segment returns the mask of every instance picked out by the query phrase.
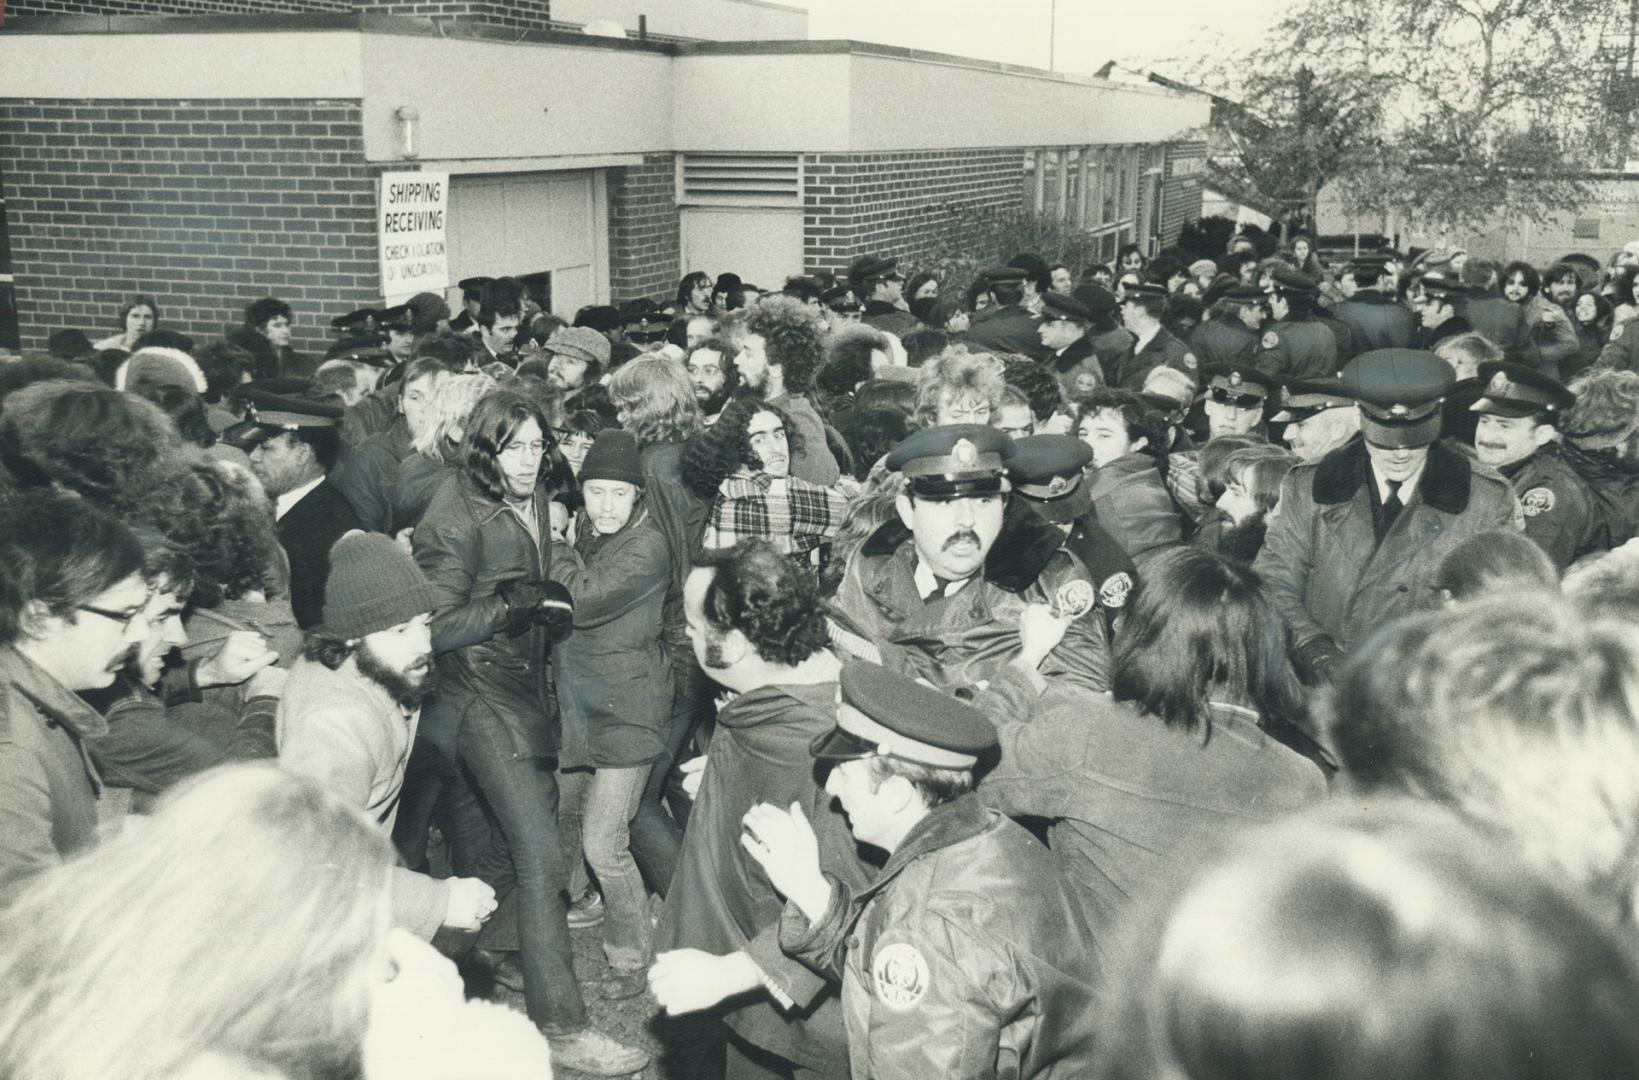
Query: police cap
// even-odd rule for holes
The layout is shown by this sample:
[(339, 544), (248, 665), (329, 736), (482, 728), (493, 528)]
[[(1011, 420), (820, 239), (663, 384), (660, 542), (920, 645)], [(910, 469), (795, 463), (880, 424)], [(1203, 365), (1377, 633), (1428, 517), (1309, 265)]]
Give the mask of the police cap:
[(1237, 285), (1224, 291), (1222, 298), (1242, 305), (1263, 304), (1267, 299), (1267, 293), (1256, 286), (1250, 285)]
[(1085, 514), (1092, 504), (1087, 484), (1083, 482), (1083, 471), (1093, 458), (1092, 450), (1083, 440), (1068, 434), (1039, 434), (1015, 440), (1015, 451), (1008, 464), (1014, 492), (1031, 503), (1032, 507), (1048, 521), (1057, 524), (1068, 523)]
[(1438, 438), (1441, 427), (1441, 401), (1456, 382), (1450, 368), (1440, 358), (1424, 350), (1393, 348), (1369, 351), (1350, 361), (1341, 374), (1344, 387), (1358, 399), (1366, 441), (1384, 447), (1418, 447), (1430, 444)]
[(346, 410), (335, 400), (321, 397), (322, 390), (309, 379), (277, 378), (244, 385), (234, 393), (233, 399), (244, 407), (244, 419), (226, 429), (221, 436), (223, 441), (248, 451), (263, 442), (284, 432), (304, 429), (337, 428), (340, 424)]
[(1205, 381), (1204, 390), (1210, 400), (1240, 408), (1261, 407), (1277, 389), (1275, 378), (1250, 365), (1232, 362), (1219, 362), (1204, 366), (1200, 372)]
[(1529, 366), (1517, 363), (1492, 361), (1479, 364), (1478, 377), (1484, 387), (1483, 396), (1469, 408), (1472, 412), (1515, 418), (1544, 413), (1556, 418), (1569, 412), (1575, 403), (1575, 395), (1557, 380)]
[(840, 762), (882, 755), (928, 767), (959, 770), (973, 769), (982, 757), (992, 756), (999, 746), (993, 724), (976, 708), (902, 674), (875, 664), (860, 662), (844, 665), (839, 678), (839, 698), (836, 727), (812, 740), (809, 750), (815, 759)]
[(1068, 320), (1091, 324), (1094, 318), (1093, 312), (1072, 294), (1068, 296), (1056, 292), (1050, 291), (1042, 295), (1043, 308), (1042, 317), (1047, 320)]
[(853, 260), (847, 274), (849, 280), (857, 284), (869, 284), (886, 277), (898, 266), (897, 259), (875, 255), (862, 255)]
[(1007, 283), (1022, 283), (1028, 276), (1025, 270), (1010, 266), (996, 266), (987, 269), (982, 273), (986, 282), (991, 285)]
[(343, 332), (354, 332), (373, 329), (378, 323), (383, 311), (370, 307), (364, 307), (330, 319), (330, 327)]
[(1119, 305), (1113, 292), (1097, 282), (1086, 282), (1076, 286), (1070, 294), (1095, 317), (1111, 314), (1118, 310)]
[(1285, 268), (1276, 268), (1271, 275), (1270, 292), (1285, 296), (1312, 294), (1318, 290), (1319, 284), (1315, 279), (1296, 270)]
[(1281, 410), (1271, 418), (1273, 423), (1301, 422), (1327, 409), (1346, 406), (1352, 407), (1357, 404), (1356, 397), (1336, 378), (1309, 380), (1290, 380), (1281, 387), (1279, 398)]
[(971, 496), (1003, 493), (1010, 489), (1004, 471), (1015, 450), (1014, 442), (1005, 434), (986, 425), (956, 424), (931, 427), (915, 433), (895, 447), (886, 458), (887, 469), (903, 473), (907, 481), (909, 492), (925, 499), (955, 499)]
[(402, 331), (414, 331), (416, 323), (416, 310), (406, 303), (382, 309), (378, 314), (376, 324), (379, 328)]
[(861, 307), (851, 290), (845, 286), (837, 286), (827, 290), (822, 294), (821, 301), (829, 310), (839, 313), (851, 313), (860, 311)]
[(384, 331), (366, 329), (358, 332), (351, 333), (337, 340), (328, 347), (325, 353), (325, 360), (347, 357), (351, 354), (378, 350), (386, 343), (387, 337)]
[(1421, 288), (1426, 296), (1457, 299), (1469, 295), (1471, 290), (1459, 282), (1434, 274), (1423, 275), (1420, 281)]
[(1144, 282), (1135, 284), (1128, 284), (1124, 286), (1124, 295), (1122, 301), (1124, 303), (1146, 297), (1164, 299), (1169, 295), (1164, 286), (1153, 283)]
[(488, 276), (475, 276), (460, 280), (457, 286), (462, 290), (464, 299), (473, 300), (481, 299), (482, 290), (496, 279)]

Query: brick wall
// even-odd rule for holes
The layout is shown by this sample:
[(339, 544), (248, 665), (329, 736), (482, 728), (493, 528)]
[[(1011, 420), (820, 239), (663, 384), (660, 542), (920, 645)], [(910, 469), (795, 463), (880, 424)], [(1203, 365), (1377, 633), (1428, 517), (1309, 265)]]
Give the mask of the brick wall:
[(75, 15), (156, 16), (227, 14), (348, 13), (356, 11), (445, 20), (451, 19), (511, 29), (551, 29), (550, 0), (6, 0), (5, 13), (12, 17), (42, 17)]
[(1167, 147), (1162, 184), (1162, 217), (1159, 242), (1164, 247), (1176, 241), (1183, 227), (1187, 222), (1199, 219), (1202, 205), (1202, 186), (1207, 149), (1205, 142), (1174, 143)]
[(380, 300), (375, 228), (376, 174), (364, 165), (360, 103), (355, 100), (168, 101), (142, 100), (81, 101), (0, 99), (0, 153), (24, 348), (39, 348), (55, 329), (77, 327), (97, 338), (113, 332), (120, 299), (137, 291), (157, 295), (163, 323), (206, 341), (240, 320), (246, 302), (270, 294), (286, 299), (295, 311), (295, 347), (319, 351), (330, 341), (329, 317)]
[(607, 173), (610, 287), (614, 302), (642, 297), (673, 297), (680, 277), (680, 251), (679, 218), (675, 198), (675, 167), (673, 154), (646, 155), (643, 165), (613, 168)]
[(980, 226), (987, 215), (1017, 210), (1023, 206), (1023, 151), (1019, 147), (982, 150), (918, 151), (859, 154), (804, 154), (804, 260), (806, 272), (844, 268), (856, 254), (886, 252), (914, 263), (927, 253), (963, 249), (964, 234)]

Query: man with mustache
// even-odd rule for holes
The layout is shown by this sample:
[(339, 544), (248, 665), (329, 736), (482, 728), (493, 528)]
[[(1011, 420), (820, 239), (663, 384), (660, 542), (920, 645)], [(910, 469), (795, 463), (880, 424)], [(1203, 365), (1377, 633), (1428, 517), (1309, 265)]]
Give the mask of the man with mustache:
[(1053, 531), (1046, 542), (1006, 545), (997, 559), (986, 560), (1003, 529), (1008, 463), (1014, 452), (1013, 440), (989, 426), (959, 424), (926, 428), (907, 439), (886, 457), (886, 468), (902, 474), (906, 486), (895, 502), (899, 517), (876, 529), (850, 560), (834, 602), (856, 631), (879, 646), (882, 663), (949, 690), (985, 681), (1020, 654), (1019, 621), (1027, 604), (1048, 604), (1073, 621), (1064, 639), (1045, 659), (1038, 670), (1099, 690), (1107, 688), (1108, 648), (1102, 617), (1096, 610), (1097, 593), (1086, 567), (1062, 545), (1063, 538)]
[[(434, 684), (430, 622), (435, 602), (432, 588), (412, 557), (388, 536), (354, 531), (338, 540), (330, 552), (330, 572), (326, 581), (322, 625), (308, 634), (303, 656), (291, 669), (277, 715), (279, 758), (283, 768), (310, 776), (375, 819), (388, 832), (396, 817), (407, 762), (423, 702)], [(476, 931), (497, 906), (492, 888), (477, 878), (435, 879), (398, 867), (391, 882), (394, 923), (429, 939), (440, 925)]]
[(1604, 532), (1589, 487), (1559, 455), (1559, 423), (1575, 404), (1577, 397), (1557, 380), (1526, 365), (1510, 362), (1487, 362), (1478, 367), (1483, 396), (1469, 408), (1479, 416), (1474, 442), (1478, 460), (1498, 470), (1512, 485), (1524, 511), (1526, 535), (1538, 543), (1562, 572), (1576, 559), (1603, 546)]

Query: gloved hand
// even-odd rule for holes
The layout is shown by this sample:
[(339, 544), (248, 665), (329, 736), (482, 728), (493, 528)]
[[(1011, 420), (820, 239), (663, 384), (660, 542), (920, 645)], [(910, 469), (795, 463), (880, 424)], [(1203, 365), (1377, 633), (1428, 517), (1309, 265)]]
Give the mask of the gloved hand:
[(1344, 654), (1329, 636), (1321, 635), (1311, 639), (1294, 650), (1293, 657), (1294, 668), (1304, 686), (1314, 687), (1330, 683), (1332, 669)]
[(567, 588), (558, 582), (548, 581), (543, 583), (543, 597), (536, 611), (535, 622), (546, 630), (548, 645), (555, 644), (568, 636), (572, 630), (573, 616), (573, 600)]
[(541, 604), (547, 595), (547, 587), (555, 583), (518, 578), (500, 582), (496, 588), (496, 593), (507, 606), (502, 627), (509, 636), (514, 636), (529, 628), (535, 620)]

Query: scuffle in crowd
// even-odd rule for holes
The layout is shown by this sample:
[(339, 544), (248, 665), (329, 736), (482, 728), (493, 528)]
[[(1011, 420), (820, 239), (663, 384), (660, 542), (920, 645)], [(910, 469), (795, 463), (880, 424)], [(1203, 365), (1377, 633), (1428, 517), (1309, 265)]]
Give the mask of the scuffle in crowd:
[[(967, 282), (904, 272), (887, 254), (765, 290), (732, 274), (684, 276), (674, 296), (552, 315), (523, 280), (468, 279), (457, 314), (435, 295), (339, 315), (324, 359), (293, 349), (291, 305), (266, 297), (208, 342), (168, 325), (160, 296), (132, 297), (105, 340), (71, 329), (0, 368), (0, 1070), (17, 1080), (631, 1075), (680, 1077), (1583, 1080), (1639, 1076), (1639, 320), (1636, 242), (1610, 260), (1499, 264), (1457, 250), (1336, 256), (1299, 234), (1279, 250), (1261, 233), (1208, 260), (1123, 249), (1116, 266), (1066, 267), (1023, 253)], [(614, 1030), (609, 1002), (642, 1003), (647, 1031)], [(575, 935), (601, 946), (576, 967)]]

